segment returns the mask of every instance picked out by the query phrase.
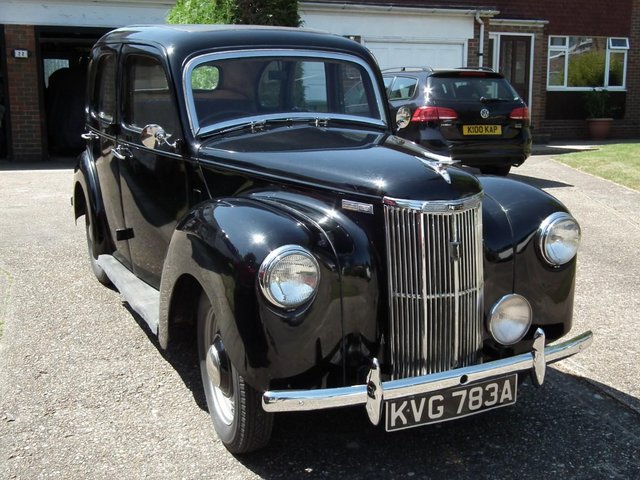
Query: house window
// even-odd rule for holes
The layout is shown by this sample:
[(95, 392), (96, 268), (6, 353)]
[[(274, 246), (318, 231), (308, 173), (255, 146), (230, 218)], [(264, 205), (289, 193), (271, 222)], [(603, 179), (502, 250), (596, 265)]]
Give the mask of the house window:
[(549, 36), (547, 90), (589, 90), (595, 87), (607, 88), (613, 90), (625, 90), (627, 58), (629, 43), (627, 38), (589, 37), (567, 36)]

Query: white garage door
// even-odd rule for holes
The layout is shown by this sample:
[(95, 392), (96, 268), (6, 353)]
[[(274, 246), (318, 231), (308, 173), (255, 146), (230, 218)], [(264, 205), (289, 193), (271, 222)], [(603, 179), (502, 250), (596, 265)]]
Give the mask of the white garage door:
[(430, 43), (372, 42), (366, 41), (364, 45), (372, 51), (379, 63), (381, 69), (406, 66), (421, 67), (431, 66), (432, 67), (443, 67), (454, 68), (464, 66), (464, 49), (462, 44), (440, 43)]

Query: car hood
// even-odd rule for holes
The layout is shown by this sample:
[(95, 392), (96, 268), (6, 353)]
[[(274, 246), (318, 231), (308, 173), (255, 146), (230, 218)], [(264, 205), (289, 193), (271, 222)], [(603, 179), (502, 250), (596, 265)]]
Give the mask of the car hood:
[(266, 181), (312, 187), (346, 194), (416, 200), (447, 200), (465, 198), (479, 193), (482, 187), (474, 176), (447, 163), (448, 158), (431, 154), (418, 145), (398, 137), (374, 131), (358, 129), (328, 128), (305, 125), (281, 127), (257, 132), (237, 132), (213, 138), (205, 142), (200, 148), (199, 157), (203, 164), (243, 172), (247, 175), (261, 177)]

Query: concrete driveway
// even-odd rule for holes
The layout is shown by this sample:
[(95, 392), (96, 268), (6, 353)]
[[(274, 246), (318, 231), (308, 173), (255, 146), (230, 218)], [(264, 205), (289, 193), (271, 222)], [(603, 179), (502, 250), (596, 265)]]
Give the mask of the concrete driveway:
[[(195, 356), (188, 349), (163, 353), (134, 315), (122, 305), (118, 293), (101, 286), (89, 271), (83, 228), (74, 226), (70, 204), (71, 170), (66, 166), (52, 170), (0, 165), (0, 314), (4, 321), (4, 333), (0, 341), (0, 478), (30, 479), (179, 478), (475, 478), (640, 478), (639, 348), (640, 342), (640, 225), (637, 220), (640, 194), (562, 166), (546, 156), (535, 156), (511, 176), (542, 187), (564, 201), (583, 225), (584, 241), (580, 254), (574, 333), (590, 329), (596, 334), (593, 346), (581, 355), (551, 368), (543, 388), (522, 387), (516, 406), (435, 426), (387, 434), (369, 425), (363, 408), (278, 416), (272, 442), (268, 449), (239, 459), (231, 456), (217, 440), (204, 405)], [(193, 338), (182, 341), (188, 347)]]
[(510, 177), (539, 187), (560, 199), (581, 223), (583, 239), (579, 254), (579, 264), (574, 315), (574, 332), (590, 329), (594, 332), (594, 342), (588, 353), (569, 359), (562, 363), (562, 369), (576, 373), (604, 385), (607, 391), (640, 412), (640, 290), (640, 193), (605, 180), (580, 172), (555, 161), (551, 155), (532, 156), (523, 166), (512, 170)]

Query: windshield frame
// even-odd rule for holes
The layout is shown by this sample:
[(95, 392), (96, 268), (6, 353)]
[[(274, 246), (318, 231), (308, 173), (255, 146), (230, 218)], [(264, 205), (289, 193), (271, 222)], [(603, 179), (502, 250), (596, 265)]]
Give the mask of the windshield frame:
[[(182, 80), (183, 86), (183, 93), (187, 107), (187, 111), (190, 127), (194, 137), (198, 137), (244, 124), (276, 119), (307, 119), (311, 117), (316, 118), (321, 121), (335, 119), (348, 122), (352, 121), (358, 124), (369, 124), (373, 127), (382, 128), (389, 128), (383, 96), (378, 84), (376, 75), (369, 64), (357, 56), (341, 53), (313, 50), (283, 49), (252, 49), (250, 50), (236, 50), (203, 54), (190, 59), (183, 70)], [(191, 85), (191, 78), (193, 70), (200, 65), (208, 62), (232, 59), (261, 58), (270, 58), (292, 58), (349, 62), (354, 63), (363, 68), (370, 80), (380, 118), (367, 117), (347, 114), (324, 112), (315, 115), (311, 112), (289, 112), (258, 114), (219, 122), (214, 125), (200, 126)]]

